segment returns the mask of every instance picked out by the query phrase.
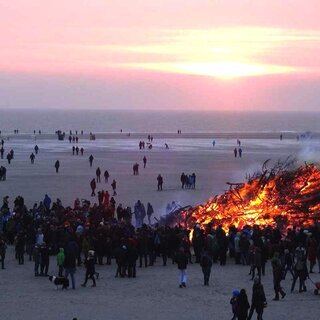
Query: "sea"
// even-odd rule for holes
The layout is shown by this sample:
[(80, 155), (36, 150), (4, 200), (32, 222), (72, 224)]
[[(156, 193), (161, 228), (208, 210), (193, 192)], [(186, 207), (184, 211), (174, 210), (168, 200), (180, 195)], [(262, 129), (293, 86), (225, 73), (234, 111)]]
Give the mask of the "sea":
[(17, 128), (21, 134), (32, 134), (34, 130), (53, 135), (58, 129), (63, 132), (80, 131), (99, 133), (117, 133), (121, 131), (133, 133), (175, 133), (179, 130), (185, 133), (286, 133), (299, 134), (309, 132), (320, 134), (320, 112), (250, 112), (228, 111), (173, 111), (167, 110), (163, 111), (101, 110), (73, 110), (13, 109), (1, 109), (0, 114), (0, 128), (2, 135), (11, 134)]

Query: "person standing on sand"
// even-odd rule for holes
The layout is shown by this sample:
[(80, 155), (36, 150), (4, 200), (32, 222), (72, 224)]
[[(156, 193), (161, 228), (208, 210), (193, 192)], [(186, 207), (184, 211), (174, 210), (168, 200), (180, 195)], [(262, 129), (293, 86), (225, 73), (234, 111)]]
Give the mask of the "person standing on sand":
[(250, 305), (248, 301), (248, 298), (245, 289), (241, 289), (239, 294), (237, 298), (237, 314), (238, 320), (247, 320), (248, 312)]
[(65, 249), (65, 259), (64, 263), (65, 271), (65, 276), (67, 279), (69, 275), (71, 276), (72, 288), (73, 289), (75, 289), (75, 275), (74, 277), (76, 270), (76, 260), (78, 256), (79, 247), (78, 246), (76, 241), (74, 240), (70, 240), (67, 244), (66, 248)]
[(108, 171), (106, 169), (104, 173), (105, 183), (108, 183), (109, 175)]
[(147, 207), (147, 214), (149, 226), (151, 223), (151, 217), (154, 212), (154, 210), (150, 202), (148, 202)]
[(84, 148), (82, 146), (80, 150), (81, 155), (83, 155), (84, 152)]
[(181, 288), (186, 287), (186, 283), (187, 279), (186, 271), (188, 262), (188, 258), (186, 253), (185, 252), (183, 247), (181, 247), (175, 258), (175, 263), (176, 261), (179, 271), (179, 287)]
[(200, 266), (201, 266), (204, 278), (204, 286), (209, 286), (209, 282), (212, 265), (212, 260), (207, 250), (204, 250), (201, 256), (200, 261)]
[(57, 162), (56, 160), (54, 167), (55, 165), (56, 173), (60, 172), (59, 171), (60, 163), (58, 159)]
[(2, 160), (3, 159), (4, 151), (3, 145), (0, 150), (0, 155)]
[(35, 156), (34, 153), (31, 153), (30, 157), (31, 163), (31, 164), (35, 164), (34, 163)]
[(234, 156), (236, 159), (237, 155), (237, 150), (238, 149), (234, 148)]
[(117, 195), (116, 188), (116, 186), (117, 184), (115, 179), (114, 178), (111, 184), (111, 186), (113, 190), (113, 196)]
[(39, 148), (37, 144), (34, 148), (35, 152), (35, 154), (38, 154)]
[(89, 250), (88, 253), (88, 257), (85, 261), (86, 272), (85, 276), (85, 280), (83, 284), (81, 284), (82, 287), (86, 287), (87, 282), (89, 278), (93, 281), (92, 287), (96, 287), (96, 283), (94, 275), (95, 275), (95, 264), (94, 257), (95, 253), (93, 250)]
[(99, 167), (96, 169), (96, 177), (97, 183), (100, 183), (101, 181), (101, 177), (100, 179), (101, 175), (101, 171)]
[(281, 282), (283, 274), (283, 270), (280, 259), (279, 258), (279, 253), (275, 251), (274, 256), (271, 261), (272, 268), (273, 272), (273, 280), (275, 295), (274, 301), (278, 301), (279, 299), (279, 292), (281, 295), (282, 299), (284, 298), (286, 294), (283, 290), (281, 286)]
[(92, 167), (93, 162), (94, 158), (92, 154), (91, 154), (89, 158), (90, 167)]
[(163, 179), (161, 175), (159, 174), (157, 178), (158, 185), (157, 183), (157, 185), (158, 191), (162, 191), (163, 181)]
[(241, 159), (242, 155), (242, 148), (239, 148), (238, 151), (239, 156)]
[(144, 169), (145, 168), (146, 168), (147, 159), (145, 155), (143, 158)]
[(96, 187), (96, 183), (95, 179), (92, 179), (90, 183), (91, 191), (92, 189), (91, 196), (95, 196), (96, 195), (95, 192)]
[(73, 144), (72, 151), (72, 155), (75, 155), (75, 146)]

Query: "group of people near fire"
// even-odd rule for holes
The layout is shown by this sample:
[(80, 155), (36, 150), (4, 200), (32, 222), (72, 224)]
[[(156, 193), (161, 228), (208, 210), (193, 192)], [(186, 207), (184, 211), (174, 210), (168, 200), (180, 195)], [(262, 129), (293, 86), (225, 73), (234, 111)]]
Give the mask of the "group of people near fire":
[[(102, 202), (93, 205), (87, 200), (76, 199), (73, 207), (64, 207), (59, 199), (53, 203), (47, 194), (42, 202), (27, 210), (22, 196), (17, 197), (11, 207), (8, 196), (4, 197), (1, 209), (0, 249), (1, 269), (7, 268), (6, 259), (7, 245), (14, 245), (16, 258), (19, 265), (25, 264), (25, 259), (34, 264), (34, 277), (45, 276), (57, 270), (60, 277), (70, 277), (73, 289), (77, 288), (75, 274), (76, 268), (84, 264), (86, 270), (82, 287), (86, 286), (88, 279), (92, 280), (92, 286), (96, 286), (96, 280), (99, 276), (95, 269), (95, 265), (116, 264), (114, 277), (137, 277), (137, 267), (152, 267), (157, 262), (166, 267), (169, 261), (177, 266), (179, 273), (179, 288), (187, 288), (187, 264), (198, 263), (203, 274), (203, 286), (209, 286), (211, 270), (214, 262), (224, 266), (227, 262), (247, 266), (253, 285), (252, 298), (250, 304), (245, 288), (233, 290), (230, 302), (232, 311), (234, 315), (233, 319), (250, 319), (255, 311), (260, 320), (267, 303), (263, 285), (263, 277), (266, 273), (266, 262), (271, 262), (273, 276), (274, 300), (283, 299), (286, 295), (280, 282), (286, 279), (288, 272), (292, 277), (291, 292), (295, 290), (297, 279), (299, 292), (307, 291), (306, 282), (309, 274), (320, 270), (320, 226), (313, 226), (307, 230), (299, 229), (288, 229), (284, 236), (279, 229), (246, 226), (240, 229), (231, 226), (227, 234), (221, 225), (210, 223), (204, 225), (196, 224), (192, 229), (176, 224), (170, 226), (164, 223), (151, 225), (150, 217), (153, 213), (152, 205), (148, 203), (146, 210), (140, 200), (135, 205), (132, 215), (130, 207), (124, 209), (120, 204), (116, 210)], [(134, 213), (135, 225), (131, 222)], [(148, 215), (148, 224), (143, 220)], [(52, 266), (52, 259), (57, 260)], [(314, 269), (318, 261), (317, 271)], [(121, 214), (121, 210), (127, 212)]]

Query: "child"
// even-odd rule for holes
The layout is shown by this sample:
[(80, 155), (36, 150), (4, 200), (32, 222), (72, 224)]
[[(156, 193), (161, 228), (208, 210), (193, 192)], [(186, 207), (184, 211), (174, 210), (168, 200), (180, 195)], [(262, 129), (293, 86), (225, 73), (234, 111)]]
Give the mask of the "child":
[(230, 301), (230, 303), (232, 306), (233, 318), (230, 320), (234, 320), (237, 319), (238, 307), (238, 297), (240, 293), (239, 290), (234, 290), (232, 293), (233, 296), (232, 297)]
[(95, 265), (94, 256), (95, 254), (93, 250), (89, 250), (88, 254), (88, 258), (85, 261), (86, 273), (85, 278), (85, 282), (80, 286), (85, 287), (87, 282), (89, 278), (93, 281), (93, 283), (92, 287), (96, 287), (96, 282), (94, 277), (95, 273)]
[(186, 272), (188, 262), (188, 258), (185, 252), (183, 247), (181, 247), (177, 255), (175, 260), (178, 266), (179, 272), (179, 287), (181, 288), (186, 287), (186, 277), (187, 279)]
[(57, 264), (59, 268), (59, 274), (58, 272), (59, 277), (62, 277), (64, 265), (65, 257), (64, 250), (65, 249), (61, 248), (60, 247), (59, 252), (57, 255)]

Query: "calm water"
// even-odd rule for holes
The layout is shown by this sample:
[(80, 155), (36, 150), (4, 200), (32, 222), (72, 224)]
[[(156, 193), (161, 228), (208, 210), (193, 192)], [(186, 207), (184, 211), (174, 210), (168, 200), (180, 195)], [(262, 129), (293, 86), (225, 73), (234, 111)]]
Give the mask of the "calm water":
[(19, 133), (31, 133), (35, 130), (42, 130), (43, 133), (53, 133), (57, 130), (67, 131), (72, 130), (83, 130), (86, 132), (119, 132), (121, 128), (126, 132), (153, 133), (176, 132), (179, 128), (184, 132), (194, 133), (211, 132), (301, 132), (309, 131), (314, 132), (320, 132), (320, 112), (316, 113), (290, 112), (283, 113), (265, 112), (222, 112), (146, 111), (112, 111), (90, 110), (71, 111), (55, 110), (46, 111), (32, 110), (0, 110), (0, 130), (4, 133), (12, 133), (14, 129), (19, 129)]

